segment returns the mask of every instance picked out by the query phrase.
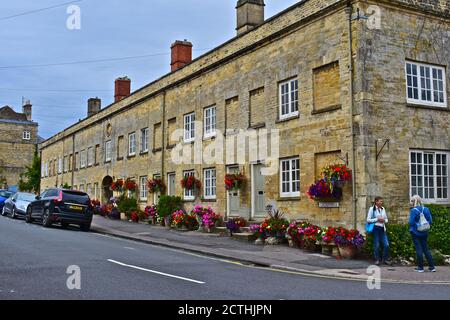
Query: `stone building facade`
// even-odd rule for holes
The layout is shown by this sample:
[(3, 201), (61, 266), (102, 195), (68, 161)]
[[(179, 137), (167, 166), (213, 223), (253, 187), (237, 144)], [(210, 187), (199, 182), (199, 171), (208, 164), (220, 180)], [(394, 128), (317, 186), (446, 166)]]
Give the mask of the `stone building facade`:
[(20, 175), (26, 171), (26, 167), (31, 165), (35, 154), (37, 150), (38, 141), (38, 123), (31, 121), (31, 115), (32, 105), (27, 103), (23, 107), (23, 113), (18, 113), (8, 106), (0, 108), (0, 188), (16, 188), (20, 179)]
[[(124, 94), (130, 86), (128, 77), (116, 79), (116, 102), (52, 137), (40, 145), (43, 169), (42, 189), (67, 184), (90, 193), (91, 197), (106, 200), (110, 195), (109, 186), (112, 180), (119, 178), (134, 178), (139, 186), (138, 196), (142, 206), (157, 201), (157, 196), (147, 193), (143, 182), (148, 178), (162, 177), (168, 187), (166, 192), (184, 197), (188, 211), (195, 204), (211, 205), (218, 212), (229, 216), (238, 215), (257, 220), (264, 217), (266, 204), (272, 204), (287, 212), (289, 218), (306, 219), (314, 223), (363, 227), (367, 209), (376, 195), (383, 195), (392, 218), (404, 219), (408, 211), (409, 196), (419, 192), (428, 202), (450, 204), (449, 169), (450, 153), (449, 90), (449, 5), (447, 1), (417, 0), (367, 1), (317, 0), (302, 1), (258, 25), (254, 23), (263, 12), (264, 1), (240, 1), (237, 6), (238, 36), (192, 61), (176, 61), (177, 57), (189, 57), (192, 44), (178, 40), (172, 47), (172, 72), (132, 93)], [(323, 208), (306, 196), (309, 186), (320, 177), (321, 167), (335, 163), (347, 164), (353, 171), (353, 181), (345, 186), (343, 198), (338, 207)], [(246, 186), (238, 192), (227, 192), (223, 184), (226, 172), (243, 172), (247, 178)], [(185, 192), (179, 183), (182, 177), (193, 173), (203, 184), (201, 192), (193, 195)], [(188, 153), (193, 159), (203, 153), (217, 155), (209, 150), (218, 145), (225, 146), (223, 155), (219, 152), (215, 160), (187, 161)], [(260, 139), (247, 141), (244, 160), (229, 155), (238, 152), (238, 142), (242, 134)], [(264, 146), (264, 137), (268, 137), (268, 147)], [(251, 17), (247, 24), (242, 18)], [(183, 157), (176, 157), (184, 149)], [(239, 10), (251, 11), (248, 15)]]

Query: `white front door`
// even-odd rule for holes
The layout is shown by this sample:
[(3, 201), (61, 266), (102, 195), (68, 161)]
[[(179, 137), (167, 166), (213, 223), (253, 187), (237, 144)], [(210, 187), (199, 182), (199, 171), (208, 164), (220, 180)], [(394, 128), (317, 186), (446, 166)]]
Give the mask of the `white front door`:
[(257, 164), (252, 166), (252, 217), (266, 217), (265, 198), (265, 178), (262, 174), (261, 169), (265, 166), (261, 164)]
[[(227, 217), (230, 217), (239, 216), (240, 212), (240, 191), (238, 190), (229, 190), (231, 191), (227, 191)], [(239, 167), (228, 167), (227, 169), (227, 173), (233, 174), (235, 173), (239, 173)]]

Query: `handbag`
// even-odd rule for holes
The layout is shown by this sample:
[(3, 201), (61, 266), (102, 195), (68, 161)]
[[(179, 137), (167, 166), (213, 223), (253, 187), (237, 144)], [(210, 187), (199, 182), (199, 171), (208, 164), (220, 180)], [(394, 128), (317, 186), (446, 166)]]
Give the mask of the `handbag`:
[[(375, 225), (375, 223), (371, 223), (367, 222), (365, 227), (366, 233), (370, 233), (368, 234), (372, 233)], [(372, 219), (374, 214), (374, 209), (372, 213)]]
[(423, 206), (421, 213), (417, 208), (413, 208), (420, 212), (420, 215), (419, 222), (416, 223), (417, 231), (422, 232), (426, 232), (430, 230), (430, 225), (428, 221), (426, 219), (423, 213)]

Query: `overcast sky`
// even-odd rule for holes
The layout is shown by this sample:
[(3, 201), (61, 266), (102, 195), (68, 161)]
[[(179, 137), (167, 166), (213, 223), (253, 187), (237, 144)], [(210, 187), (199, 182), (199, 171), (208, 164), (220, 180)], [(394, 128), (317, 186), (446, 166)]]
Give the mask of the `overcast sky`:
[[(16, 0), (0, 2), (0, 106), (8, 105), (21, 112), (22, 96), (31, 100), (33, 107), (33, 120), (39, 122), (39, 135), (48, 138), (77, 121), (86, 117), (88, 98), (97, 96), (102, 99), (102, 107), (107, 106), (113, 101), (114, 81), (117, 77), (126, 75), (132, 79), (132, 92), (170, 71), (170, 44), (177, 40), (189, 39), (194, 45), (194, 58), (230, 39), (235, 35), (235, 10), (236, 0), (83, 0), (76, 3), (81, 9), (81, 30), (70, 30), (65, 26), (69, 16), (66, 11), (70, 0)], [(273, 16), (300, 0), (266, 0), (266, 18)], [(147, 57), (125, 60), (51, 66), (28, 67), (36, 65), (141, 56), (154, 55)], [(53, 6), (55, 8), (38, 11)]]

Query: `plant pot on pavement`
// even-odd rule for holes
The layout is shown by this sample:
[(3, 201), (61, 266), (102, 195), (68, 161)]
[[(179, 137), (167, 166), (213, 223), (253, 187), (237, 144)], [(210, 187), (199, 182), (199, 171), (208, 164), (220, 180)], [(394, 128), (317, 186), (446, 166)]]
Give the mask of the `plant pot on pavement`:
[(164, 219), (164, 224), (167, 229), (170, 229), (171, 227), (171, 217), (169, 216), (165, 216)]
[(352, 246), (338, 246), (339, 250), (339, 255), (340, 253), (341, 258), (346, 259), (353, 259), (356, 255), (358, 251), (356, 247)]

